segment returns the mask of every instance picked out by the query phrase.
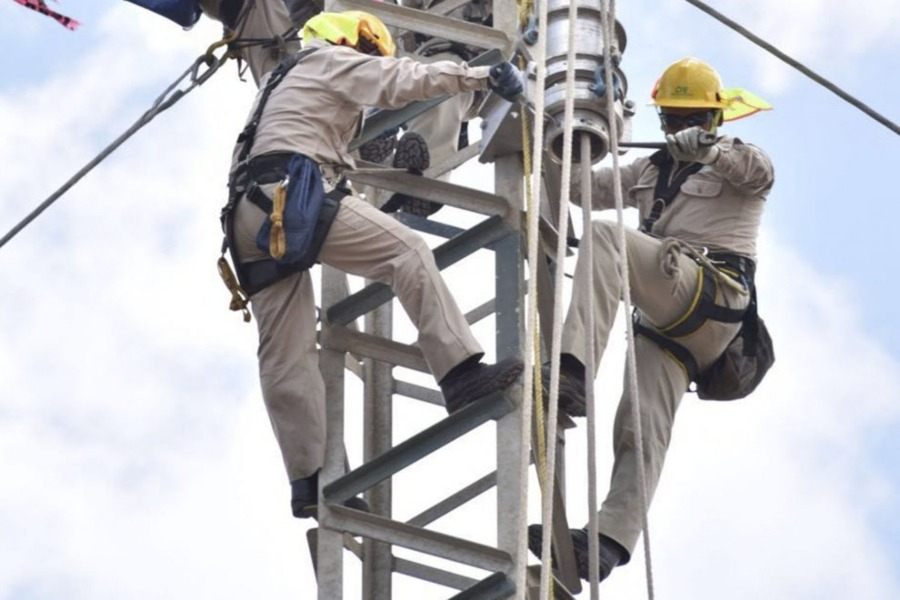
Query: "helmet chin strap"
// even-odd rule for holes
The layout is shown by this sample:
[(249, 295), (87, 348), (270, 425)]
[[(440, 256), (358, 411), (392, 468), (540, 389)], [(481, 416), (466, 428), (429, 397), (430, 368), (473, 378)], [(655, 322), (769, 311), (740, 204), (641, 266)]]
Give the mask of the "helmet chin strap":
[(718, 108), (713, 111), (712, 125), (711, 123), (710, 132), (714, 134), (717, 132), (717, 128), (723, 123), (723, 118), (724, 112), (722, 108)]

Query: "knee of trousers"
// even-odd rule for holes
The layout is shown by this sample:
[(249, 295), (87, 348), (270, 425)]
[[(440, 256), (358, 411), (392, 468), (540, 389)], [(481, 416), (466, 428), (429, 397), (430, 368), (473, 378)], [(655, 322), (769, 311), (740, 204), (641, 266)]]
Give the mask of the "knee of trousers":
[(611, 221), (599, 220), (594, 220), (592, 224), (593, 243), (597, 246), (604, 248), (616, 248), (617, 244), (617, 224)]
[(391, 262), (395, 265), (412, 263), (419, 267), (430, 269), (430, 268), (437, 269), (432, 251), (423, 238), (410, 230), (403, 240), (406, 246), (405, 250), (397, 255)]

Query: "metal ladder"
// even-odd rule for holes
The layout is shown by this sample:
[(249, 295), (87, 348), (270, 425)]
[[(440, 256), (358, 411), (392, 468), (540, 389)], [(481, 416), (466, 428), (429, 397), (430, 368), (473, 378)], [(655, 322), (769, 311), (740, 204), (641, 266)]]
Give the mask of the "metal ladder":
[[(443, 406), (439, 391), (394, 378), (393, 365), (429, 373), (419, 348), (392, 340), (392, 292), (388, 286), (374, 282), (350, 295), (345, 274), (323, 266), (320, 368), (325, 379), (328, 435), (317, 528), (307, 533), (316, 571), (319, 600), (339, 600), (345, 597), (343, 589), (345, 547), (362, 561), (363, 600), (391, 600), (394, 572), (436, 584), (434, 598), (472, 599), (535, 598), (539, 573), (526, 567), (528, 551), (519, 543), (524, 535), (528, 461), (523, 459), (524, 431), (521, 384), (485, 398), (445, 418), (394, 446), (392, 439), (392, 397), (396, 394)], [(493, 252), (495, 270), (494, 297), (465, 315), (471, 324), (494, 314), (496, 358), (524, 354), (524, 261), (521, 160), (517, 152), (495, 155), (495, 190), (492, 194), (394, 169), (362, 168), (348, 175), (354, 183), (412, 195), (483, 215), (484, 219), (469, 230), (397, 212), (397, 216), (412, 228), (448, 240), (433, 249), (438, 268), (443, 269), (485, 248)], [(392, 476), (491, 421), (496, 421), (496, 471), (479, 478), (405, 522), (392, 519)], [(365, 10), (381, 18), (388, 26), (428, 34), (511, 55), (517, 23), (517, 5), (511, 0), (494, 0), (494, 29), (423, 11), (361, 0), (328, 0), (327, 11)], [(496, 488), (496, 545), (488, 545), (428, 529), (428, 525), (492, 488)], [(364, 387), (364, 464), (347, 472), (344, 439), (344, 380), (347, 370), (361, 379)], [(558, 490), (553, 541), (559, 540), (561, 577), (572, 592), (580, 592), (561, 495)], [(479, 578), (392, 555), (392, 545), (478, 569)], [(363, 141), (427, 108), (421, 104), (371, 119), (361, 137)], [(477, 144), (459, 151), (446, 165), (437, 165), (431, 171), (448, 170), (477, 155)], [(364, 492), (373, 512), (365, 513), (344, 507), (341, 502)], [(545, 287), (549, 281), (545, 265), (536, 270)], [(557, 586), (556, 599), (571, 597), (565, 587)], [(365, 317), (364, 331), (357, 331), (355, 320)], [(461, 3), (447, 0), (438, 9)]]

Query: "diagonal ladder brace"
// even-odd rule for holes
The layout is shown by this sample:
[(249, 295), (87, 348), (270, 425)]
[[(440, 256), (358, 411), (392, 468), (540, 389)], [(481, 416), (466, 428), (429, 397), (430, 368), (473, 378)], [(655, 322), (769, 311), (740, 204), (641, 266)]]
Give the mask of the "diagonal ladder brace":
[[(495, 215), (436, 248), (434, 252), (435, 261), (439, 269), (444, 269), (478, 250), (511, 234), (510, 230), (501, 217)], [(358, 292), (334, 304), (325, 311), (330, 324), (345, 325), (393, 298), (394, 294), (389, 285), (374, 282)]]
[(361, 493), (486, 422), (500, 417), (517, 408), (512, 396), (513, 389), (500, 392), (496, 392), (468, 405), (445, 419), (411, 437), (361, 466), (326, 485), (323, 490), (323, 498), (326, 503), (339, 504)]

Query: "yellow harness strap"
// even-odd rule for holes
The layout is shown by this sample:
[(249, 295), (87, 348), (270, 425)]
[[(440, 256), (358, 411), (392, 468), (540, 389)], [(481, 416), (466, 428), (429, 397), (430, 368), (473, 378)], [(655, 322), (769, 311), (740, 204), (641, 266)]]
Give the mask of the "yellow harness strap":
[(288, 178), (277, 185), (273, 194), (273, 208), (270, 217), (272, 224), (270, 234), (270, 246), (269, 250), (272, 257), (276, 259), (281, 259), (286, 252), (286, 242), (283, 224), (283, 217), (286, 201)]
[(218, 271), (228, 290), (231, 292), (232, 296), (229, 308), (233, 311), (242, 311), (244, 323), (251, 321), (251, 314), (247, 307), (249, 299), (246, 293), (239, 284), (229, 264), (223, 255), (218, 259), (217, 263)]

